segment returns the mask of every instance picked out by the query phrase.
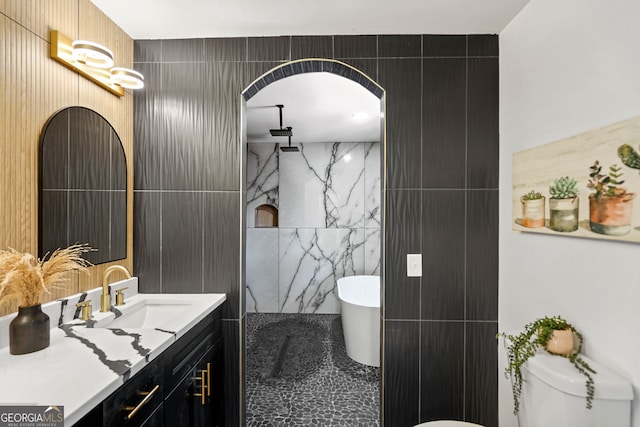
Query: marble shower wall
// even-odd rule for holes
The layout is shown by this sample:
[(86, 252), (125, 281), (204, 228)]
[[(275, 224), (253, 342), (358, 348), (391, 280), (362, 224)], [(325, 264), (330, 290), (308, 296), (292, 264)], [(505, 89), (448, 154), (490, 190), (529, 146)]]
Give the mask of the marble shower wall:
[[(318, 313), (340, 313), (335, 287), (336, 280), (340, 277), (359, 274), (380, 274), (380, 143), (326, 143), (298, 144), (300, 151), (287, 153), (280, 152), (276, 144), (250, 144), (248, 148), (247, 177), (247, 312)], [(255, 228), (255, 208), (266, 203), (279, 209), (279, 228)]]

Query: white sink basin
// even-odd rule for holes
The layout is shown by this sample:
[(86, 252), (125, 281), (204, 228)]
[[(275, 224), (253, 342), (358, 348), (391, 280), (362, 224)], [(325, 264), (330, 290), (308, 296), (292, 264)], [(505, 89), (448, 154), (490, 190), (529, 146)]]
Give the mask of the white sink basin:
[(170, 322), (172, 318), (189, 309), (192, 304), (184, 303), (176, 303), (152, 301), (141, 301), (128, 307), (124, 306), (116, 307), (124, 314), (105, 324), (104, 327), (113, 328), (120, 328), (124, 329), (129, 328), (142, 329), (155, 328), (163, 324)]
[(175, 331), (180, 329), (187, 323), (193, 323), (194, 317), (198, 316), (210, 304), (203, 295), (189, 294), (138, 294), (129, 298), (124, 305), (114, 306), (113, 311), (106, 316), (101, 318), (98, 316), (94, 317), (96, 321), (92, 326), (93, 328), (130, 329), (160, 329), (168, 331)]

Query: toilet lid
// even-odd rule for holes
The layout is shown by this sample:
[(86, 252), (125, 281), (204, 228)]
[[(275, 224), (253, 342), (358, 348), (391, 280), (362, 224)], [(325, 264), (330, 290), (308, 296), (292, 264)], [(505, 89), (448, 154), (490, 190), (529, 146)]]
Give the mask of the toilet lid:
[(442, 421), (434, 421), (422, 423), (415, 426), (416, 427), (484, 427), (477, 424), (460, 421), (448, 420), (444, 420)]

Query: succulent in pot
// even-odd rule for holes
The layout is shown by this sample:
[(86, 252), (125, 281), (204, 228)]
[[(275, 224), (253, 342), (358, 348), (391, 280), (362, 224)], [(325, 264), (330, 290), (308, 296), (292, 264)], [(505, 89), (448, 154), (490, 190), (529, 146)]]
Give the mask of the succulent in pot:
[(549, 227), (555, 231), (564, 232), (576, 231), (578, 228), (579, 203), (577, 182), (573, 177), (564, 176), (555, 180), (549, 188), (549, 192), (551, 196), (549, 203), (550, 216)]
[(528, 193), (522, 195), (520, 199), (522, 207), (522, 226), (530, 228), (536, 228), (544, 226), (545, 218), (545, 198), (541, 193), (534, 190), (532, 190)]
[(601, 234), (619, 236), (627, 234), (631, 229), (631, 214), (635, 193), (628, 193), (625, 188), (621, 186), (624, 182), (621, 178), (623, 174), (620, 167), (615, 164), (609, 167), (609, 174), (602, 173), (602, 167), (597, 159), (590, 168), (589, 178), (587, 187), (594, 191), (589, 196), (589, 215), (590, 227), (592, 231)]
[[(586, 379), (586, 408), (591, 409), (595, 391), (595, 386), (592, 375), (596, 373), (580, 355), (582, 348), (583, 339), (582, 334), (563, 318), (559, 316), (540, 318), (528, 323), (520, 333), (514, 334), (498, 333), (496, 338), (505, 337), (506, 348), (508, 359), (508, 364), (505, 370), (505, 377), (512, 379), (512, 391), (514, 402), (514, 414), (518, 415), (523, 384), (525, 380), (522, 369), (529, 358), (533, 357), (541, 349), (558, 356), (566, 358)], [(574, 342), (574, 337), (577, 338), (577, 346)]]

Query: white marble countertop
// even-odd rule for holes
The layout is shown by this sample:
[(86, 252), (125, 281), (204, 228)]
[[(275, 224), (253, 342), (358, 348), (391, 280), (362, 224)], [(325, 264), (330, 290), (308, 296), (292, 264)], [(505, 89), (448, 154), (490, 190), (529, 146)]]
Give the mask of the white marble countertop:
[[(189, 309), (182, 311), (168, 322), (157, 329), (109, 329), (108, 322), (120, 314), (115, 306), (110, 313), (98, 313), (101, 288), (43, 305), (43, 310), (49, 315), (52, 328), (49, 347), (33, 353), (22, 355), (10, 355), (8, 344), (8, 327), (15, 314), (0, 318), (0, 405), (55, 405), (64, 406), (65, 426), (71, 426), (123, 384), (129, 378), (136, 374), (191, 328), (224, 302), (227, 297), (223, 294), (137, 294), (137, 277), (109, 285), (113, 288), (129, 286), (129, 290), (125, 292), (127, 304), (133, 304), (145, 298), (170, 301), (180, 300), (191, 303)], [(86, 299), (92, 299), (94, 310), (94, 322), (83, 322), (78, 319), (75, 304)], [(105, 327), (90, 327), (106, 323)]]

